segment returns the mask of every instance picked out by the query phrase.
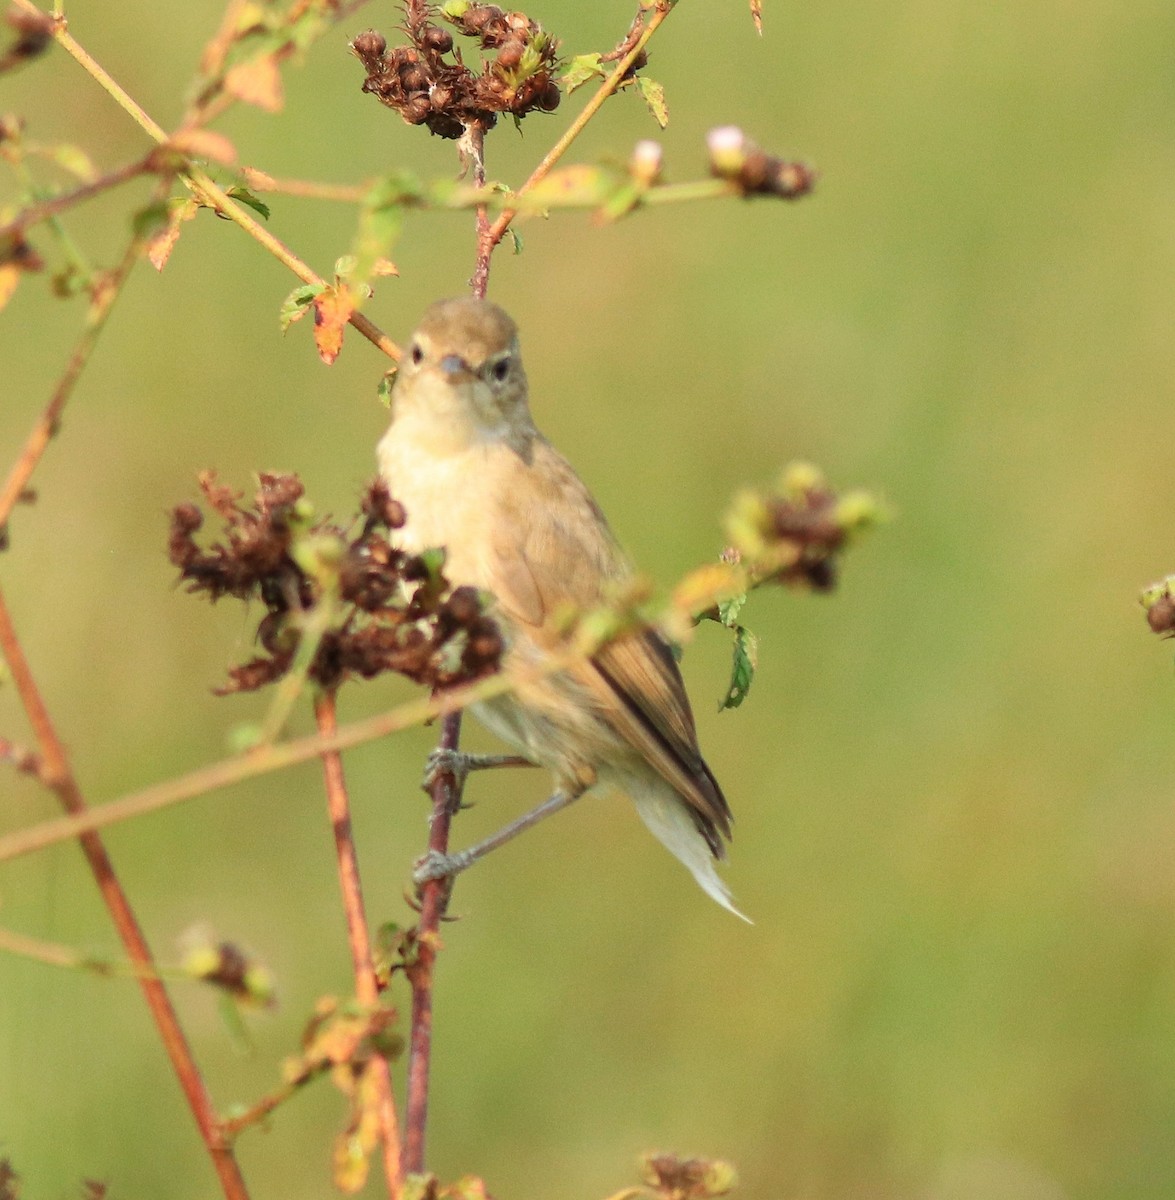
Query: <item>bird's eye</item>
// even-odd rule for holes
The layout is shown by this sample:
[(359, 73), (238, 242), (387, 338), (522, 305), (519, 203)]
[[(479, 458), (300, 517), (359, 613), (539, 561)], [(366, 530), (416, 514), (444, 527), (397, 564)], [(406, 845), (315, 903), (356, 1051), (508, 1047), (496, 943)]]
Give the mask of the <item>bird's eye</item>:
[(498, 382), (503, 382), (507, 378), (510, 368), (510, 361), (507, 356), (496, 361), (491, 368), (491, 373), (494, 380)]
[(422, 362), (424, 358), (424, 351), (418, 342), (412, 346), (410, 354), (411, 362), (415, 365), (419, 366)]

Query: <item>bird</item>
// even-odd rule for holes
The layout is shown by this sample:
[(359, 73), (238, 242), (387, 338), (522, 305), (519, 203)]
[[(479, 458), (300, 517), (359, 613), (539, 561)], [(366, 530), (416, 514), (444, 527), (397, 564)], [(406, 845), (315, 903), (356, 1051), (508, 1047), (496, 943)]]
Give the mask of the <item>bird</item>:
[[(534, 426), (516, 324), (503, 309), (486, 300), (458, 296), (429, 306), (402, 357), (391, 392), (391, 424), (377, 447), (380, 475), (406, 514), (395, 544), (411, 553), (444, 546), (446, 576), (454, 586), (470, 585), (487, 593), (505, 644), (504, 666), (541, 667), (562, 647), (560, 625), (569, 610), (587, 611), (605, 604), (635, 573), (595, 499), (570, 464)], [(544, 675), (523, 671), (516, 690), (471, 706), (475, 717), (528, 761), (552, 772), (557, 791), (542, 809), (553, 811), (590, 792), (612, 789), (628, 795), (645, 825), (717, 903), (743, 919), (714, 863), (724, 858), (733, 818), (722, 790), (699, 750), (695, 722), (672, 647), (656, 629), (642, 628), (607, 643), (589, 659)], [(458, 853), (427, 877), (451, 874), (467, 865)]]

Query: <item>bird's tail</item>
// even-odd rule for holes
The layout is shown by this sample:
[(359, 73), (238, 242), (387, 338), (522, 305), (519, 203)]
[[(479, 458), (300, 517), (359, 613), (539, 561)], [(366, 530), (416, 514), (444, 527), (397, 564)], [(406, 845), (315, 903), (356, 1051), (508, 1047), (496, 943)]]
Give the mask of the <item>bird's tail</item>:
[(721, 906), (748, 923), (753, 922), (733, 904), (729, 888), (717, 872), (711, 850), (692, 818), (685, 802), (661, 780), (637, 779), (629, 776), (626, 788), (642, 820), (657, 839), (682, 863), (687, 867), (700, 887)]

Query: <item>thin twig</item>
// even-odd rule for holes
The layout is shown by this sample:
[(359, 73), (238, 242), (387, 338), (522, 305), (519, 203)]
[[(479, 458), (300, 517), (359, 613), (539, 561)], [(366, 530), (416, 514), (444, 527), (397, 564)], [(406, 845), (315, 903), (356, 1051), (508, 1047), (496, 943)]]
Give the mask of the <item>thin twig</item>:
[[(79, 815), (53, 819), (0, 838), (0, 862), (22, 856), (74, 838), (84, 832), (126, 821), (255, 777), (313, 760), (331, 749), (344, 750), (420, 724), (470, 703), (503, 694), (519, 684), (523, 677), (496, 676), (478, 684), (410, 702), (382, 714), (345, 726), (329, 739), (317, 734), (283, 743), (259, 747), (240, 756), (219, 761), (182, 776), (120, 798)], [(566, 668), (571, 657), (554, 659), (543, 667), (543, 673)]]
[[(485, 300), (487, 292), (489, 272), (494, 245), (489, 236), (490, 226), (487, 207), (484, 203), (477, 206), (476, 214), (476, 238), (477, 254), (475, 270), (470, 282), (472, 293), (475, 298)], [(473, 185), (478, 189), (484, 189), (486, 185), (486, 176), (484, 154), (484, 129), (479, 123), (469, 127), (468, 134), (472, 160)]]
[[(615, 92), (650, 39), (672, 10), (670, 4), (662, 3), (654, 12), (644, 30), (580, 113), (515, 194), (524, 194), (544, 179), (611, 95)], [(516, 210), (507, 209), (501, 213), (491, 226), (486, 235), (491, 249), (499, 243), (516, 214)]]
[(46, 407), (38, 419), (0, 492), (0, 549), (6, 541), (7, 524), (13, 509), (27, 489), (31, 477), (59, 425), (62, 412), (91, 354), (113, 306), (139, 254), (140, 246), (138, 239), (133, 239), (118, 265), (103, 277), (95, 288), (81, 335)]
[[(366, 1009), (374, 1009), (380, 1002), (380, 991), (373, 964), (370, 935), (363, 900), (358, 861), (354, 844), (349, 804), (341, 757), (337, 750), (327, 750), (322, 755), (328, 810), (334, 836), (340, 885), (353, 963), (357, 999)], [(376, 1088), (384, 1167), (390, 1200), (398, 1200), (402, 1190), (401, 1147), (398, 1120), (393, 1096), (388, 1059), (377, 1053), (371, 1057), (367, 1069), (371, 1071)], [(315, 708), (320, 735), (328, 738), (337, 734), (337, 715), (334, 691), (317, 697)]]
[[(412, 1013), (406, 1101), (405, 1167), (408, 1173), (418, 1174), (424, 1172), (432, 1034), (432, 997), (436, 957), (440, 942), (439, 928), (449, 900), (450, 880), (427, 880), (421, 887), (421, 911), (415, 957), (407, 972), (412, 992)], [(431, 786), (432, 809), (429, 831), (429, 850), (443, 855), (447, 852), (451, 819), (460, 801), (460, 783), (451, 770), (437, 770)], [(458, 749), (462, 714), (456, 711), (443, 720), (438, 750), (454, 752)]]
[[(218, 1176), (226, 1200), (248, 1200), (248, 1190), (233, 1153), (223, 1139), (215, 1111), (164, 984), (155, 975), (151, 952), (99, 835), (91, 831), (79, 836), (81, 847), (130, 960), (144, 973), (139, 982), (165, 1047)], [(67, 811), (74, 817), (87, 814), (87, 807), (24, 654), (2, 593), (0, 593), (0, 645), (43, 758), (45, 779)]]
[[(304, 282), (316, 286), (325, 286), (325, 281), (241, 207), (235, 203), (196, 163), (190, 161), (183, 174), (198, 199), (239, 226)], [(69, 33), (63, 21), (56, 23), (54, 38), (157, 144), (166, 145), (170, 140), (169, 135), (101, 66)], [(400, 350), (397, 344), (364, 315), (356, 311), (349, 319), (355, 329), (395, 361), (400, 358)], [(28, 13), (44, 15), (30, 0), (15, 0), (18, 6)]]
[(0, 226), (0, 242), (36, 224), (58, 215), (72, 207), (140, 176), (154, 171), (152, 160), (148, 157), (123, 166), (71, 191), (62, 193), (37, 202), (22, 210), (8, 223)]

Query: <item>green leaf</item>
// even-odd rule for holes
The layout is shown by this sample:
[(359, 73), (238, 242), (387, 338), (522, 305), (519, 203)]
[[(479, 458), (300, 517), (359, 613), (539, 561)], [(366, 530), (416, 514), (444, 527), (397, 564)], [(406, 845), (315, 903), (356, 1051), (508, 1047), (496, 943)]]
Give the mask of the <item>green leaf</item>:
[(641, 94), (654, 118), (663, 130), (667, 125), (669, 118), (667, 103), (663, 86), (656, 82), (642, 75), (636, 77), (636, 82)]
[(301, 318), (316, 298), (325, 288), (321, 285), (313, 285), (305, 284), (299, 286), (289, 293), (283, 302), (279, 314), (280, 327), (283, 333), (287, 331), (290, 325)]
[(268, 220), (271, 213), (270, 207), (247, 189), (239, 186), (228, 188), (227, 195), (257, 212), (263, 219)]
[(521, 255), (523, 248), (523, 241), (522, 237), (512, 225), (508, 231), (510, 235), (512, 243), (513, 251), (514, 255)]
[(573, 57), (568, 64), (568, 68), (560, 78), (565, 92), (569, 94), (593, 78), (601, 78), (605, 77), (605, 71), (601, 63), (601, 54), (597, 52)]
[(377, 389), (377, 396), (385, 408), (390, 408), (392, 395), (392, 391), (395, 381), (397, 370), (394, 368), (385, 373), (381, 379)]
[(744, 626), (735, 626), (735, 635), (731, 679), (727, 692), (719, 706), (719, 711), (738, 707), (745, 699), (749, 691), (757, 664), (758, 650), (758, 638)]
[(718, 603), (719, 622), (724, 626), (733, 629), (737, 627), (737, 619), (747, 599), (747, 592)]

